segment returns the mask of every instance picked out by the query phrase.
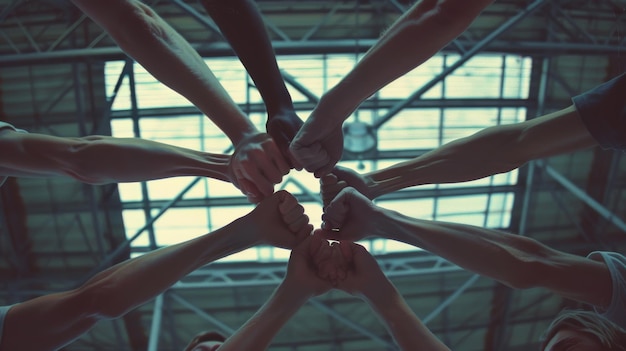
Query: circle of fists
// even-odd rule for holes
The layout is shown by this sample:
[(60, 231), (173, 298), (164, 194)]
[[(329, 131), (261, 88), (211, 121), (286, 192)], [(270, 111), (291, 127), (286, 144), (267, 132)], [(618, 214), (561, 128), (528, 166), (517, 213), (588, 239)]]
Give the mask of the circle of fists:
[(377, 278), (385, 278), (376, 261), (363, 246), (349, 241), (336, 242), (330, 242), (323, 237), (320, 231), (316, 231), (292, 250), (288, 265), (286, 279), (293, 282), (307, 293), (316, 296), (324, 293), (333, 288), (337, 288), (355, 296), (366, 296), (371, 292), (376, 289), (379, 282)]
[[(376, 261), (365, 248), (354, 242), (375, 233), (373, 214), (377, 210), (370, 200), (332, 174), (321, 177), (322, 193), (325, 202), (322, 228), (313, 231), (313, 227), (309, 222), (303, 208), (292, 195), (285, 191), (278, 192), (280, 200), (277, 208), (288, 234), (265, 234), (267, 238), (266, 243), (281, 247), (292, 249), (287, 272), (287, 277), (314, 295), (319, 295), (333, 288), (337, 288), (354, 295), (362, 295), (367, 294), (368, 289), (372, 289), (385, 278)], [(289, 240), (279, 239), (287, 236)]]

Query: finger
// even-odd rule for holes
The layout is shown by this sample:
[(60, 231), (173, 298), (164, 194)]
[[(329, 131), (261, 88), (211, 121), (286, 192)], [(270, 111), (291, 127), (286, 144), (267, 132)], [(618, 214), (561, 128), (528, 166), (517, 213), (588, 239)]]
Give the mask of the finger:
[(337, 183), (338, 179), (336, 175), (332, 173), (330, 173), (320, 178), (320, 184), (323, 186), (332, 186), (332, 185)]
[(327, 162), (319, 162), (322, 164), (317, 167), (317, 169), (313, 171), (314, 175), (316, 178), (320, 178), (330, 173), (333, 169), (336, 163), (332, 161), (330, 157), (326, 154), (325, 158), (323, 159)]
[(329, 246), (327, 241), (323, 240), (323, 241), (314, 257), (313, 258), (313, 262), (319, 267), (326, 261), (330, 258), (331, 253), (330, 250), (330, 246)]
[(304, 226), (297, 232), (295, 236), (296, 240), (295, 246), (296, 244), (296, 246), (303, 242), (308, 238), (311, 237), (313, 230), (313, 225), (309, 224), (305, 226)]
[(311, 256), (311, 257), (315, 257), (318, 253), (322, 246), (326, 241), (323, 237), (319, 232), (319, 230), (314, 230), (316, 231), (313, 231), (311, 240), (309, 244), (309, 252)]
[(307, 146), (297, 144), (291, 149), (293, 154), (299, 162), (303, 165), (306, 170), (310, 172), (314, 172), (323, 166), (327, 164), (330, 160), (329, 156), (319, 143), (315, 143)]
[(287, 149), (287, 152), (285, 156), (287, 157), (291, 164), (292, 168), (296, 169), (297, 171), (301, 171), (303, 168), (303, 166), (296, 158), (291, 152), (290, 149)]
[(339, 272), (341, 269), (342, 259), (342, 255), (339, 249), (339, 243), (335, 241), (331, 245), (331, 257), (330, 278), (335, 281), (339, 279)]
[(324, 239), (327, 240), (343, 240), (342, 236), (340, 231), (332, 230), (328, 230), (321, 228), (323, 229), (316, 229), (316, 233)]
[(244, 178), (237, 180), (241, 186), (242, 191), (251, 202), (257, 203), (266, 197), (257, 187), (255, 184)]
[(304, 215), (303, 215), (295, 221), (289, 224), (288, 225), (289, 228), (291, 232), (298, 232), (301, 228), (307, 226), (305, 225), (309, 224), (309, 220), (308, 216)]
[(353, 243), (346, 241), (340, 241), (339, 248), (342, 255), (345, 261), (345, 262), (350, 263), (353, 261), (353, 254), (352, 247)]
[(287, 174), (291, 168), (289, 164), (278, 147), (272, 139), (270, 143), (265, 143), (264, 146), (265, 154), (269, 156), (274, 166), (276, 171), (280, 172), (280, 176), (281, 180), (283, 175)]
[(299, 206), (301, 207), (301, 206), (295, 197), (289, 193), (285, 191), (281, 191), (280, 199), (279, 208), (280, 211), (283, 215), (288, 213), (295, 208)]
[(346, 187), (347, 187), (347, 183), (344, 181), (340, 181), (334, 184), (322, 185), (321, 188), (321, 193), (324, 206), (328, 206), (332, 200), (336, 197), (339, 192)]
[(246, 164), (246, 165), (242, 167), (241, 176), (238, 176), (238, 179), (241, 185), (241, 179), (245, 179), (248, 185), (253, 184), (259, 191), (259, 192), (265, 196), (269, 196), (273, 193), (274, 183), (268, 180), (263, 173), (261, 173), (260, 169), (255, 166), (251, 166), (250, 164)]
[(282, 177), (284, 173), (276, 166), (276, 161), (273, 156), (270, 156), (266, 153), (262, 155), (257, 154), (252, 158), (255, 164), (255, 170), (251, 170), (251, 172), (255, 172), (255, 174), (259, 177), (263, 176), (264, 180), (272, 184), (277, 184), (282, 181)]

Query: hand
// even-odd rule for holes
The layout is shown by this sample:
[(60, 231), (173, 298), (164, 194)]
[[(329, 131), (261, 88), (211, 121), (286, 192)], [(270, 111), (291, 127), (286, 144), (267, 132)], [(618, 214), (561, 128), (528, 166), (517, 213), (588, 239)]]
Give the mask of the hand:
[(303, 124), (303, 121), (297, 116), (293, 110), (286, 111), (282, 111), (277, 114), (268, 117), (268, 120), (266, 124), (266, 129), (273, 139), (285, 158), (290, 162), (290, 166), (298, 170), (302, 170), (302, 165), (297, 161), (289, 151), (289, 146), (292, 140)]
[(373, 189), (375, 185), (374, 180), (370, 177), (366, 175), (361, 174), (351, 169), (344, 167), (340, 166), (336, 166), (331, 173), (336, 176), (338, 183), (344, 183), (348, 186), (354, 188), (359, 192), (372, 201), (376, 197), (373, 193)]
[(343, 132), (340, 124), (337, 126), (329, 128), (325, 121), (317, 121), (312, 114), (302, 127), (293, 140), (289, 149), (294, 158), (308, 171), (314, 173), (315, 177), (319, 178), (330, 172), (342, 156), (343, 148)]
[(331, 289), (332, 285), (330, 281), (319, 276), (317, 267), (314, 258), (315, 254), (324, 246), (328, 246), (328, 242), (319, 235), (310, 235), (302, 242), (298, 246), (292, 250), (288, 264), (285, 281), (289, 286), (304, 290), (304, 292), (313, 296), (321, 295)]
[(384, 292), (389, 282), (374, 257), (362, 246), (358, 244), (349, 242), (342, 242), (343, 248), (341, 251), (346, 261), (351, 263), (346, 275), (345, 279), (338, 282), (337, 288), (353, 295), (370, 299)]
[(282, 180), (282, 176), (287, 174), (290, 168), (287, 162), (270, 136), (264, 133), (259, 133), (245, 138), (236, 146), (235, 151), (231, 157), (231, 161), (229, 167), (229, 177), (234, 180), (233, 184), (239, 188), (248, 198), (251, 203), (257, 203), (274, 192), (274, 184), (279, 184)]
[(342, 254), (341, 250), (343, 250), (347, 243), (343, 243), (334, 241), (330, 243), (321, 235), (319, 231), (315, 231), (313, 235), (318, 242), (315, 242), (310, 246), (311, 254), (317, 268), (317, 276), (328, 281), (334, 286), (346, 277), (346, 272), (350, 263), (345, 258), (350, 256), (346, 254)]
[(311, 234), (313, 227), (309, 222), (309, 218), (304, 213), (304, 209), (292, 195), (286, 191), (282, 190), (265, 199), (251, 212), (245, 216), (250, 227), (246, 229), (246, 235), (251, 235), (253, 244), (266, 244), (281, 248), (292, 249), (296, 246)]
[(322, 226), (322, 234), (328, 239), (338, 240), (357, 241), (375, 233), (376, 229), (379, 225), (377, 219), (380, 209), (364, 196), (353, 188), (347, 187), (340, 191), (338, 195), (326, 206), (322, 217), (323, 221)]
[(342, 189), (349, 187), (345, 181), (339, 181), (337, 177), (334, 173), (330, 173), (325, 175), (320, 178), (320, 193), (323, 202), (323, 206), (324, 212), (326, 208)]

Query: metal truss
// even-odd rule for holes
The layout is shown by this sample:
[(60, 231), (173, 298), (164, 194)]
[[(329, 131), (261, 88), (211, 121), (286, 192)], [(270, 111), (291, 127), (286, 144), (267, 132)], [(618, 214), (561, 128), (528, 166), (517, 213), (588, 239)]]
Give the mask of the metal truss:
[[(286, 264), (254, 262), (254, 265), (243, 267), (226, 264), (210, 264), (190, 274), (174, 285), (172, 290), (201, 289), (212, 288), (269, 286), (277, 285), (284, 279)], [(459, 267), (440, 257), (416, 251), (415, 253), (409, 253), (400, 257), (376, 257), (384, 273), (390, 278), (454, 272), (463, 271)]]
[[(440, 105), (445, 101), (430, 102), (417, 99), (480, 51), (536, 55), (546, 58), (553, 56), (577, 54), (592, 55), (611, 55), (625, 51), (626, 39), (621, 35), (624, 12), (618, 12), (610, 2), (576, 2), (577, 8), (566, 1), (534, 1), (503, 1), (506, 6), (486, 10), (487, 15), (498, 13), (508, 15), (506, 22), (484, 31), (488, 35), (476, 35), (472, 28), (443, 50), (460, 54), (461, 58), (428, 83), (418, 89), (407, 100), (387, 102), (389, 111), (376, 122), (379, 127), (403, 109), (427, 104)], [(0, 63), (3, 67), (53, 63), (69, 63), (126, 58), (121, 50), (68, 2), (14, 0), (0, 6)], [(272, 286), (278, 285), (285, 275), (285, 263), (255, 263), (254, 268), (215, 262), (193, 272), (155, 300), (148, 350), (159, 350), (159, 335), (163, 325), (165, 307), (170, 299), (186, 307), (228, 334), (234, 332), (231, 328), (185, 299), (178, 293), (186, 290), (213, 288)], [(274, 38), (273, 45), (277, 54), (347, 53), (364, 52), (376, 42), (376, 35), (356, 40), (348, 35), (331, 38), (327, 35), (337, 17), (355, 9), (355, 2), (334, 2), (318, 10), (318, 19), (305, 29), (292, 27), (289, 23), (274, 20), (291, 13), (278, 11), (271, 1), (258, 0), (258, 4)], [(605, 206), (592, 198), (553, 168), (541, 161), (529, 163), (525, 184), (512, 188), (438, 189), (436, 195), (475, 192), (517, 191), (523, 199), (518, 208), (521, 212), (517, 230), (525, 236), (531, 190), (536, 187), (536, 173), (541, 170), (568, 191), (584, 202), (622, 231), (626, 231), (626, 223)], [(168, 209), (178, 206), (197, 206), (199, 201), (182, 198), (200, 177), (192, 182), (170, 201), (156, 202), (145, 196), (141, 202), (123, 204), (125, 208), (143, 208), (146, 214), (146, 225), (111, 252), (104, 253), (104, 243), (97, 241), (98, 265), (88, 274), (74, 282), (68, 288), (79, 285), (93, 275), (112, 264), (124, 254), (136, 238), (147, 233), (152, 237), (150, 248), (155, 248), (151, 227)], [(386, 275), (392, 278), (458, 272), (463, 269), (439, 257), (422, 252), (411, 254), (376, 257)], [(213, 22), (195, 7), (195, 2), (172, 0), (158, 2), (154, 5), (166, 20), (177, 15), (181, 11), (212, 33), (220, 33)], [(359, 7), (360, 14), (367, 13), (371, 18), (371, 23), (360, 23), (377, 35), (380, 31), (375, 22), (386, 23), (388, 15), (398, 15), (407, 8), (395, 0), (378, 0)], [(374, 333), (346, 319), (319, 300), (313, 300), (311, 304), (335, 319), (387, 349), (396, 349), (394, 345)], [(545, 37), (511, 39), (505, 35), (530, 18), (550, 22)], [(472, 275), (423, 319), (425, 323), (431, 321), (478, 280), (478, 275)], [(190, 42), (204, 57), (232, 55), (231, 49), (222, 38), (212, 42)], [(114, 114), (109, 110), (124, 78), (129, 77), (132, 86), (132, 63), (128, 61), (109, 100), (107, 109), (98, 124), (92, 127), (92, 133), (104, 130)], [(92, 187), (84, 187), (84, 195), (91, 201), (88, 209), (66, 207), (65, 211), (88, 211), (94, 219), (94, 235), (102, 236), (97, 214), (98, 206)], [(312, 106), (320, 99), (285, 72), (285, 81), (305, 95)], [(87, 134), (88, 128), (81, 117), (80, 79), (74, 73), (74, 85), (81, 133)], [(6, 293), (14, 297), (30, 293), (27, 280), (9, 287)], [(245, 201), (241, 199), (204, 199), (202, 205), (227, 205)], [(410, 197), (435, 195), (422, 190), (389, 196)], [(291, 10), (318, 4), (310, 1), (290, 1)], [(501, 329), (492, 343), (500, 346), (506, 335), (506, 329)], [(136, 122), (143, 114), (135, 106), (129, 113)], [(585, 24), (590, 21), (605, 29), (592, 31)], [(505, 323), (515, 314), (506, 309), (503, 315)], [(543, 94), (539, 94), (537, 110), (543, 111)], [(318, 198), (302, 187), (304, 198)], [(513, 105), (529, 105), (528, 101), (512, 101)], [(58, 290), (39, 289), (37, 293), (50, 293)], [(547, 64), (543, 69), (543, 79), (547, 79)], [(58, 12), (44, 11), (55, 5)], [(22, 264), (14, 257), (10, 257), (14, 264)], [(160, 209), (155, 215), (150, 210), (155, 207)], [(33, 287), (41, 283), (33, 280)], [(80, 40), (88, 34), (89, 40)], [(558, 82), (559, 76), (551, 75)], [(447, 99), (446, 104), (456, 103)], [(506, 303), (511, 301), (504, 296)]]
[[(581, 7), (572, 6), (566, 1), (536, 1), (529, 4), (525, 1), (503, 1), (502, 10), (498, 2), (486, 10), (484, 16), (494, 15), (515, 17), (533, 12), (535, 7), (541, 7), (534, 16), (555, 25), (547, 27), (550, 32), (547, 38), (523, 38), (495, 40), (508, 25), (499, 25), (489, 30), (490, 34), (482, 39), (475, 39), (471, 27), (468, 32), (452, 42), (445, 50), (471, 56), (475, 51), (483, 50), (506, 53), (549, 55), (579, 54), (590, 55), (608, 55), (622, 52), (626, 41), (621, 34), (620, 20), (624, 15), (616, 5), (609, 2), (587, 2)], [(124, 58), (124, 53), (68, 1), (63, 2), (14, 0), (0, 8), (0, 65), (19, 65), (92, 59), (107, 60)], [(278, 7), (270, 1), (258, 0), (258, 4), (273, 38), (273, 45), (277, 54), (346, 53), (363, 52), (373, 45), (377, 36), (391, 17), (399, 15), (406, 8), (394, 0), (382, 0), (366, 2), (337, 2), (326, 4), (310, 1), (290, 1), (287, 11)], [(196, 8), (197, 2), (186, 2), (182, 0), (159, 1), (154, 6), (166, 20), (170, 17), (179, 17), (181, 10), (211, 33), (219, 33), (217, 27), (204, 11)], [(217, 35), (210, 43), (189, 41), (204, 56), (229, 56), (233, 53), (221, 36)], [(318, 18), (307, 28), (301, 28), (303, 24), (280, 20), (295, 13), (300, 9), (316, 10), (312, 13)], [(365, 31), (370, 37), (353, 38), (351, 34), (343, 35), (337, 30), (331, 38), (330, 33), (340, 17), (341, 23), (353, 23), (355, 27)], [(588, 29), (589, 22), (604, 30)], [(368, 18), (362, 21), (354, 13), (358, 10), (358, 15)]]

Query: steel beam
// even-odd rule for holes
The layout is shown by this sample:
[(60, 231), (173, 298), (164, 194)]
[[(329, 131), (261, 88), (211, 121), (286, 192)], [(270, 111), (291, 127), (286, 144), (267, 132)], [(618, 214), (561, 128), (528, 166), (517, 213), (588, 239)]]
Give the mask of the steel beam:
[(228, 336), (234, 334), (235, 330), (207, 313), (176, 293), (172, 292), (170, 294), (171, 298), (187, 308), (194, 312), (199, 316), (213, 324), (222, 331)]
[(459, 59), (449, 66), (419, 89), (413, 93), (404, 101), (394, 106), (384, 115), (373, 124), (373, 128), (379, 128), (412, 102), (420, 97), (441, 81), (490, 44), (498, 37), (514, 26), (520, 21), (544, 5), (548, 1), (544, 0), (536, 0), (515, 16), (511, 18), (476, 44), (470, 49), (465, 52)]
[(622, 231), (626, 233), (626, 223), (623, 221), (612, 212), (587, 194), (573, 183), (553, 168), (545, 163), (545, 161), (538, 161), (537, 165), (544, 169), (544, 171), (566, 189), (570, 191), (571, 193), (597, 212), (604, 218), (609, 221)]
[(159, 338), (161, 331), (161, 324), (163, 312), (163, 306), (164, 296), (165, 295), (161, 294), (156, 297), (154, 305), (153, 313), (152, 318), (150, 332), (148, 347), (148, 351), (159, 351)]
[[(624, 50), (623, 45), (597, 44), (565, 42), (518, 41), (514, 42), (493, 40), (487, 48), (482, 48), (482, 52), (509, 53), (523, 55), (543, 55), (547, 56), (570, 55), (597, 55), (601, 56), (621, 54)], [(128, 56), (118, 47), (108, 46), (77, 49), (65, 49), (46, 52), (13, 54), (4, 52), (0, 54), (0, 65), (4, 67), (57, 63), (66, 64), (73, 61), (98, 60), (104, 61), (117, 60), (124, 60)], [(345, 39), (338, 40), (309, 40), (304, 42), (298, 41), (276, 41), (272, 43), (276, 55), (294, 55), (344, 53), (346, 54), (363, 53), (376, 43), (376, 39), (363, 39), (359, 40)], [(202, 57), (231, 57), (235, 54), (229, 44), (223, 42), (214, 43), (191, 43)], [(471, 47), (476, 45), (474, 41), (458, 40), (458, 44), (464, 47)], [(458, 53), (457, 47), (448, 45), (440, 51)], [(464, 53), (462, 57), (470, 53), (471, 49)]]
[(162, 206), (157, 214), (148, 222), (143, 226), (131, 237), (127, 239), (101, 261), (99, 265), (93, 268), (77, 285), (77, 287), (82, 285), (93, 276), (104, 269), (108, 267), (124, 252), (130, 247), (131, 243), (135, 240), (157, 220), (170, 208), (177, 202), (199, 181), (204, 178), (198, 176), (175, 197)]
[(322, 302), (315, 298), (313, 298), (308, 300), (308, 303), (314, 306), (327, 314), (342, 323), (354, 330), (364, 335), (373, 341), (383, 346), (388, 350), (399, 350), (396, 345), (385, 340), (380, 337), (373, 332), (355, 323)]
[(447, 298), (425, 317), (421, 320), (426, 325), (438, 315), (453, 302), (466, 290), (474, 284), (480, 277), (478, 274), (474, 274), (466, 281), (455, 291), (447, 297)]

